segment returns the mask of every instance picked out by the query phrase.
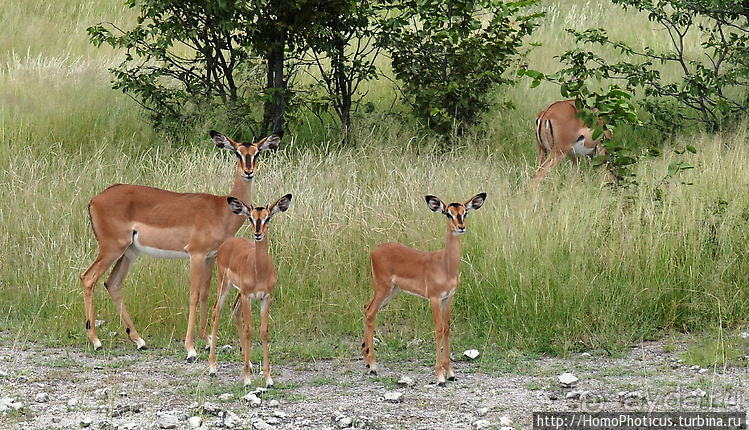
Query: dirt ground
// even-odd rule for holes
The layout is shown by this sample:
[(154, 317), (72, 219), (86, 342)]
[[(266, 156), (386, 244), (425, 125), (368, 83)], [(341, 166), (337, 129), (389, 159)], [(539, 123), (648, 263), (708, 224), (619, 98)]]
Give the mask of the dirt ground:
[[(643, 343), (613, 357), (603, 353), (580, 354), (569, 358), (520, 359), (506, 370), (489, 373), (480, 372), (477, 359), (472, 361), (455, 352), (456, 381), (439, 388), (426, 356), (416, 362), (380, 362), (379, 377), (367, 377), (363, 362), (352, 348), (351, 359), (293, 363), (272, 362), (272, 376), (277, 386), (266, 392), (256, 392), (256, 387), (245, 389), (241, 381), (241, 364), (236, 353), (220, 354), (218, 377), (207, 376), (207, 353), (202, 353), (198, 362), (188, 363), (168, 352), (155, 350), (140, 352), (123, 345), (112, 351), (95, 352), (83, 347), (56, 348), (36, 343), (14, 344), (10, 333), (0, 333), (0, 429), (89, 429), (126, 430), (171, 428), (182, 429), (244, 428), (255, 429), (332, 429), (349, 427), (375, 429), (428, 429), (533, 428), (533, 411), (746, 411), (749, 404), (749, 367), (745, 364), (716, 369), (686, 365), (681, 358), (690, 340)], [(572, 386), (562, 386), (558, 379), (562, 373), (572, 373), (579, 380)], [(411, 385), (397, 383), (406, 376)], [(254, 381), (259, 384), (263, 379), (258, 375)]]

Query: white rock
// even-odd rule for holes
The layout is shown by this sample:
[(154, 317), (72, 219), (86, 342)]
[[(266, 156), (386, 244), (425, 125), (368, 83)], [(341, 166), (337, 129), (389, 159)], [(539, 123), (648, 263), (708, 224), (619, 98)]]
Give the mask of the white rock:
[(499, 424), (501, 427), (512, 427), (514, 423), (513, 422), (510, 418), (506, 416), (502, 416), (500, 419)]
[(279, 406), (280, 404), (279, 400), (273, 399), (268, 402), (268, 407), (274, 408)]
[(739, 337), (742, 339), (749, 339), (749, 332), (743, 332), (739, 334)]
[(590, 358), (591, 356), (591, 354), (587, 352), (583, 352), (582, 354), (581, 352), (581, 357), (586, 358)]
[(74, 398), (70, 398), (67, 402), (67, 406), (70, 408), (74, 408), (77, 407), (80, 403), (80, 401), (78, 397), (72, 397)]
[[(273, 416), (283, 419), (287, 417), (287, 415), (285, 412), (281, 411), (273, 411)], [(271, 403), (273, 402), (272, 400)]]
[(223, 346), (222, 345), (221, 351), (222, 353), (226, 353), (231, 351), (232, 349), (233, 351), (233, 346), (228, 344)]
[(464, 351), (463, 355), (469, 358), (470, 359), (474, 359), (478, 357), (480, 353), (479, 352), (478, 350), (474, 349), (470, 349), (465, 351)]
[(707, 395), (707, 394), (704, 390), (697, 388), (699, 389), (697, 389), (693, 391), (689, 394), (695, 397), (701, 397), (699, 398), (706, 397)]
[(12, 398), (8, 397), (0, 398), (0, 412), (11, 410), (19, 410), (23, 408), (23, 404), (21, 402), (17, 402)]
[(350, 417), (343, 417), (339, 420), (337, 420), (337, 426), (340, 428), (347, 428), (351, 427), (353, 423), (353, 419)]
[(559, 375), (558, 380), (560, 384), (564, 387), (571, 387), (575, 385), (576, 385), (579, 380), (578, 378), (571, 373), (567, 372), (566, 372)]
[(263, 420), (259, 418), (257, 418), (257, 419), (253, 421), (252, 426), (254, 429), (259, 430), (273, 430), (273, 426), (267, 423)]
[(477, 414), (482, 417), (488, 414), (490, 408), (484, 407), (477, 409)]
[(179, 419), (175, 416), (169, 413), (166, 413), (159, 415), (156, 422), (159, 428), (164, 429), (176, 429), (179, 425)]
[(230, 411), (224, 411), (222, 419), (223, 426), (230, 428), (238, 427), (241, 423), (241, 419), (234, 413)]
[(35, 402), (40, 403), (46, 403), (49, 399), (49, 394), (45, 393), (46, 392), (43, 392), (36, 394), (34, 398)]
[(585, 395), (587, 391), (575, 390), (574, 390), (569, 392), (565, 395), (566, 400), (567, 399), (572, 399), (572, 400), (581, 398), (581, 396)]
[(188, 424), (190, 429), (195, 429), (199, 428), (202, 424), (203, 422), (203, 418), (199, 416), (193, 416), (188, 419)]
[(79, 423), (81, 427), (86, 428), (90, 427), (93, 421), (92, 419), (88, 417), (84, 417)]
[(230, 393), (223, 393), (225, 394), (221, 394), (219, 397), (220, 400), (225, 401), (231, 400), (234, 396), (234, 394)]
[(698, 365), (694, 365), (690, 367), (690, 370), (694, 371), (698, 371), (700, 370), (700, 366)]
[(221, 413), (221, 408), (218, 406), (209, 402), (205, 402), (202, 407), (203, 412), (204, 412), (211, 415), (217, 416)]
[(384, 395), (384, 400), (387, 402), (394, 403), (398, 403), (402, 402), (403, 398), (403, 392), (392, 391), (390, 392), (386, 392)]
[(698, 372), (698, 373), (703, 374), (709, 372), (709, 369), (705, 368), (701, 368)]
[(250, 405), (252, 407), (258, 407), (260, 406), (262, 402), (260, 398), (253, 392), (252, 392), (244, 396), (243, 395), (243, 400), (247, 401)]
[(483, 420), (478, 420), (472, 423), (472, 428), (477, 429), (485, 429), (490, 428), (491, 424), (488, 420), (487, 420), (481, 419)]
[(397, 384), (410, 387), (414, 385), (415, 383), (413, 379), (409, 377), (405, 376), (403, 376), (398, 380)]

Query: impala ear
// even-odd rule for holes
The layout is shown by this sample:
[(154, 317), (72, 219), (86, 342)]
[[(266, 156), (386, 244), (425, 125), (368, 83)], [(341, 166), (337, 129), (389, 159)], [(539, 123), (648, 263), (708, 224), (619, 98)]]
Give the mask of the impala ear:
[(465, 203), (466, 212), (468, 212), (479, 209), (484, 203), (486, 198), (486, 193), (480, 193), (473, 197)]
[(231, 197), (227, 197), (227, 202), (229, 206), (231, 211), (236, 214), (241, 215), (249, 216), (250, 210), (242, 201), (236, 198), (229, 196)]
[(260, 151), (271, 150), (276, 149), (279, 145), (283, 135), (283, 133), (275, 133), (258, 142), (258, 148)]
[(428, 205), (429, 209), (433, 211), (438, 212), (444, 213), (445, 209), (445, 205), (444, 204), (440, 199), (436, 197), (431, 195), (427, 195), (425, 198)]
[(219, 148), (229, 150), (236, 153), (236, 143), (229, 138), (222, 134), (214, 130), (210, 130), (210, 135), (215, 145)]
[(289, 207), (291, 202), (292, 196), (291, 194), (287, 194), (271, 205), (269, 209), (272, 216), (280, 212), (285, 212)]

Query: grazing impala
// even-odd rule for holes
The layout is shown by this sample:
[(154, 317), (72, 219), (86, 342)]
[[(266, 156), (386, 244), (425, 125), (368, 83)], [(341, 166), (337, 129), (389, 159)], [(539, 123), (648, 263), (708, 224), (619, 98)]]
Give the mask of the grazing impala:
[(261, 325), (261, 335), (263, 343), (263, 371), (266, 382), (266, 387), (271, 388), (273, 383), (270, 373), (268, 339), (268, 316), (272, 293), (277, 281), (274, 264), (268, 252), (267, 232), (271, 218), (278, 213), (287, 211), (293, 195), (287, 194), (270, 206), (250, 209), (242, 201), (228, 196), (227, 201), (232, 212), (249, 217), (252, 225), (254, 241), (240, 237), (230, 238), (219, 247), (217, 255), (217, 300), (213, 308), (209, 363), (209, 375), (216, 376), (216, 341), (221, 309), (233, 285), (239, 292), (239, 297), (235, 303), (234, 314), (242, 349), (244, 385), (249, 386), (251, 381), (249, 355), (253, 331), (251, 311), (251, 299), (260, 299)]
[[(122, 298), (123, 281), (140, 253), (160, 258), (190, 258), (190, 304), (188, 328), (185, 340), (188, 362), (194, 361), (197, 355), (193, 344), (196, 308), (200, 301), (201, 337), (206, 340), (207, 311), (206, 304), (216, 251), (224, 240), (235, 235), (247, 218), (234, 214), (226, 204), (226, 196), (192, 193), (177, 193), (139, 185), (115, 184), (90, 199), (89, 212), (93, 231), (99, 246), (98, 254), (91, 266), (81, 275), (84, 294), (87, 334), (97, 350), (102, 346), (96, 332), (93, 293), (97, 281), (114, 264), (105, 285), (125, 325), (129, 337), (139, 349), (145, 348), (145, 342), (136, 331)], [(239, 143), (213, 130), (209, 133), (216, 146), (234, 152), (238, 159), (234, 184), (229, 195), (249, 201), (259, 152), (277, 148), (282, 135), (274, 134), (256, 143)]]
[(486, 193), (476, 195), (464, 204), (452, 203), (446, 206), (439, 198), (429, 195), (425, 197), (429, 209), (446, 215), (447, 221), (446, 245), (442, 251), (424, 252), (394, 243), (381, 244), (374, 249), (371, 255), (371, 266), (373, 278), (374, 296), (365, 306), (365, 333), (362, 354), (365, 358), (371, 374), (376, 375), (376, 365), (374, 355), (373, 334), (376, 314), (396, 294), (401, 291), (428, 299), (430, 303), (435, 327), (436, 343), (436, 362), (435, 369), (440, 387), (445, 385), (444, 368), (448, 380), (455, 380), (450, 361), (449, 339), (450, 331), (450, 316), (453, 297), (459, 285), (459, 267), (461, 260), (460, 237), (465, 231), (465, 218), (468, 213), (478, 209), (484, 204)]
[[(592, 130), (584, 125), (583, 121), (575, 116), (578, 112), (574, 100), (565, 100), (554, 103), (538, 115), (536, 121), (536, 135), (538, 146), (538, 168), (536, 172), (536, 186), (540, 183), (551, 169), (563, 161), (565, 157), (569, 157), (575, 166), (579, 157), (591, 155), (595, 151), (605, 154), (601, 141), (592, 139)], [(611, 139), (611, 130), (605, 130), (604, 135), (607, 139)], [(600, 118), (597, 124), (602, 125)]]

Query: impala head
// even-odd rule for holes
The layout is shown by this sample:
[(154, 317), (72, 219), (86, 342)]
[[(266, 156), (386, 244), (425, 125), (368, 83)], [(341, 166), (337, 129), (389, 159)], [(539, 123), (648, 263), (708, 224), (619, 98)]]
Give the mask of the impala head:
[(473, 197), (464, 204), (457, 203), (453, 203), (446, 205), (437, 197), (430, 195), (426, 195), (426, 201), (430, 209), (433, 211), (442, 213), (446, 215), (449, 225), (454, 235), (460, 235), (466, 232), (465, 219), (468, 213), (481, 207), (484, 203), (486, 197), (486, 193), (480, 193)]
[(217, 147), (231, 151), (238, 157), (240, 165), (244, 172), (244, 178), (247, 182), (253, 180), (257, 161), (260, 152), (277, 148), (282, 137), (282, 133), (273, 134), (263, 139), (256, 143), (239, 143), (224, 135), (214, 130), (210, 130), (210, 134), (213, 141)]
[(289, 207), (292, 198), (292, 194), (287, 194), (271, 205), (266, 207), (256, 207), (252, 209), (248, 207), (240, 200), (233, 197), (227, 197), (227, 201), (231, 210), (236, 214), (241, 214), (248, 217), (252, 224), (254, 240), (259, 242), (263, 240), (267, 232), (270, 220), (275, 214), (286, 211)]

